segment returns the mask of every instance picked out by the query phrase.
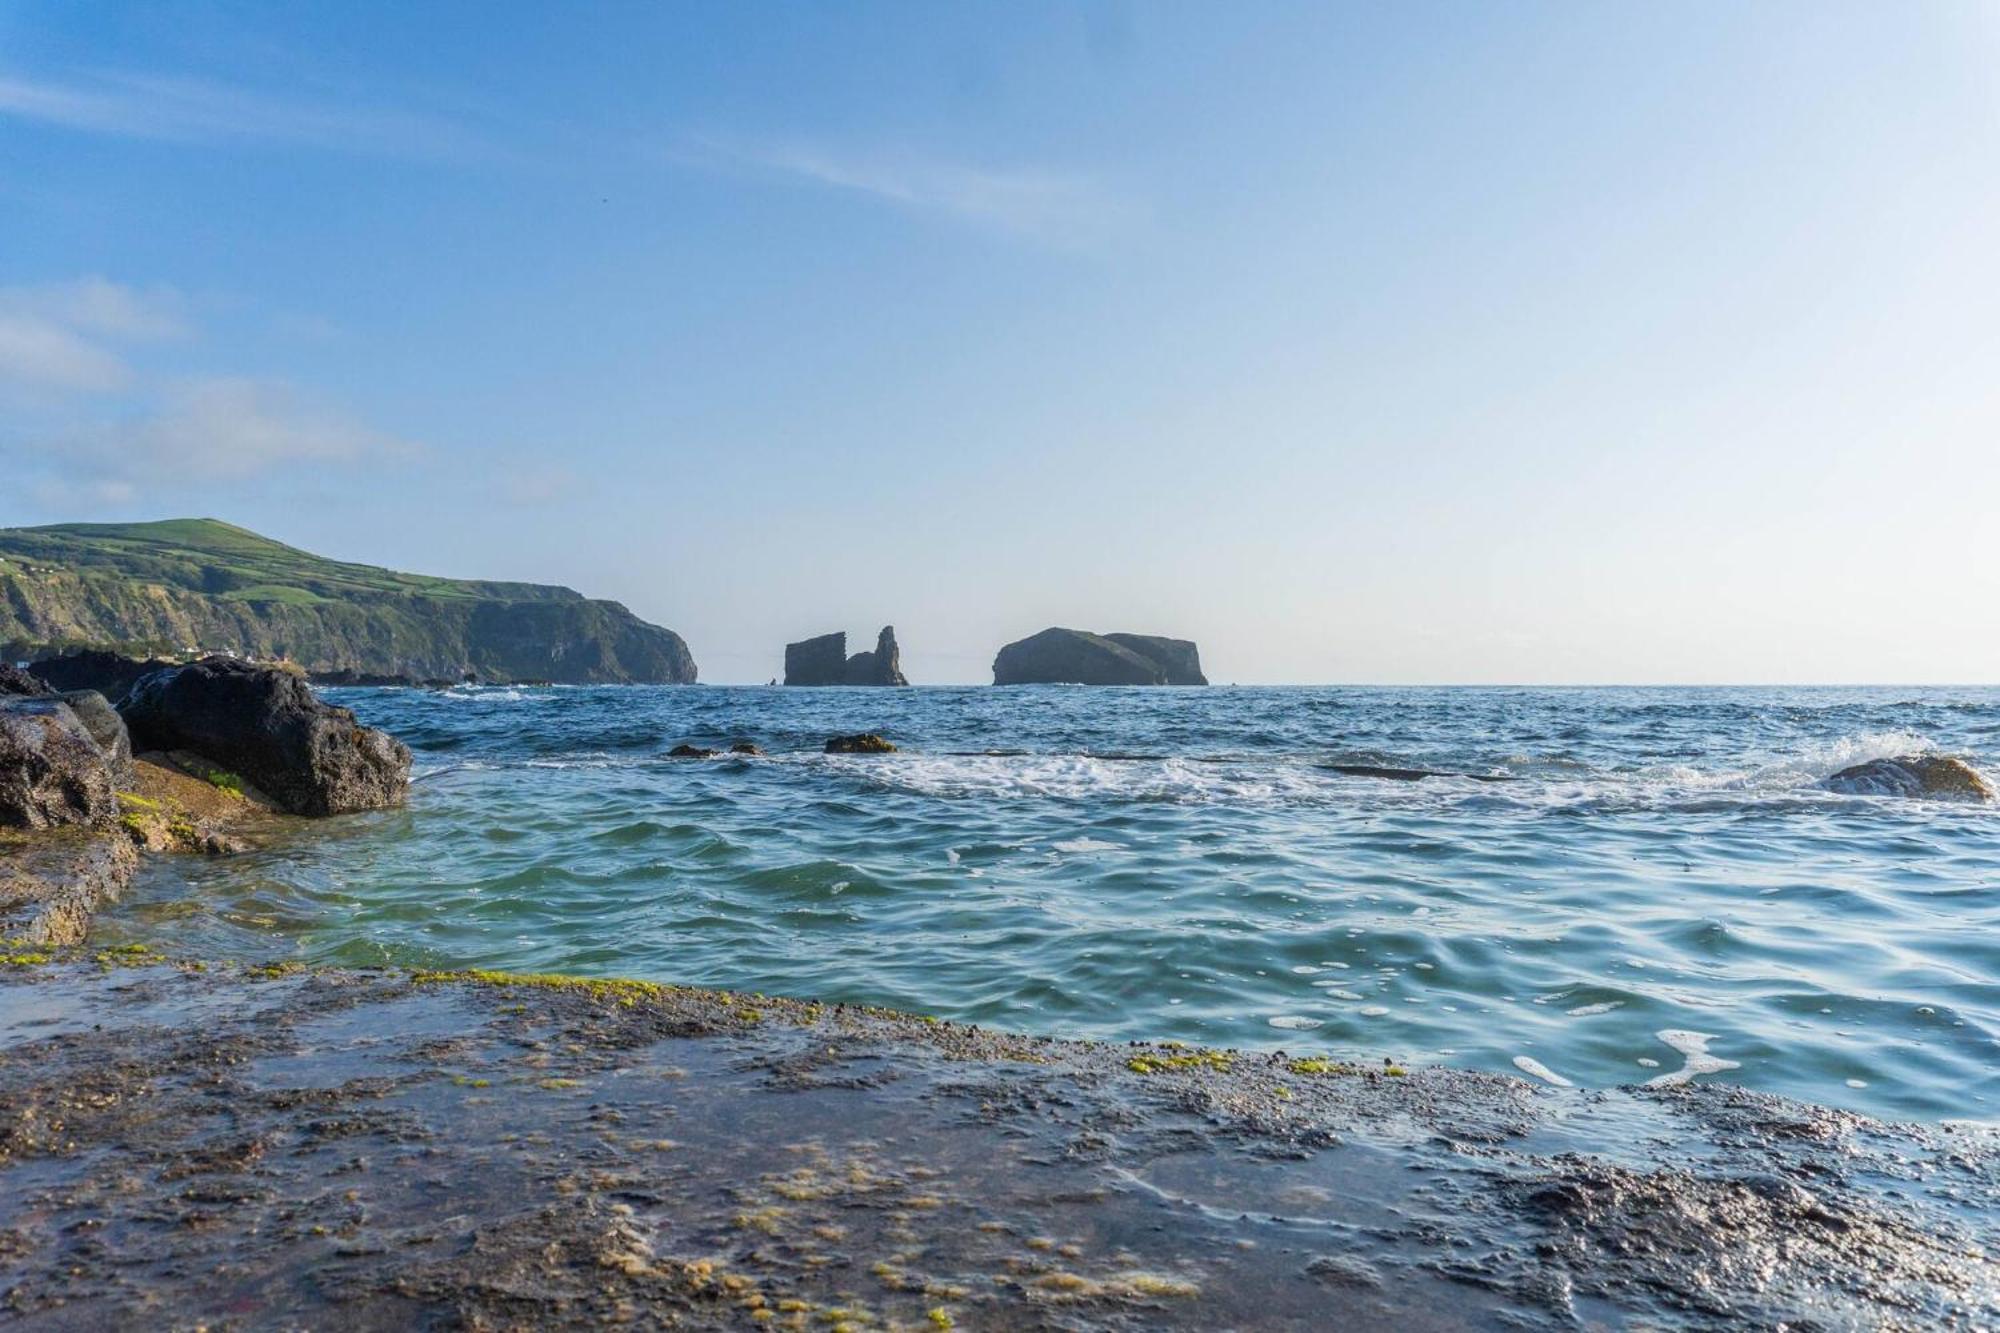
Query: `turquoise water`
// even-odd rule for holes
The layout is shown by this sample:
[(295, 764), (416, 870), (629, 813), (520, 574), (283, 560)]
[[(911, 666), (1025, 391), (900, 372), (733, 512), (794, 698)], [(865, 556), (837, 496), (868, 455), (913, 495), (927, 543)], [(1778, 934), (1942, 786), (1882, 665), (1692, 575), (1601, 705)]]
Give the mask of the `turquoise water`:
[[(2000, 811), (1966, 803), (1832, 794), (1816, 784), (1836, 769), (1868, 758), (1936, 748), (2000, 775), (2000, 689), (990, 689), (560, 688), (329, 691), (416, 751), (418, 779), (408, 809), (321, 823), (286, 844), (241, 858), (155, 861), (113, 929), (204, 954), (616, 974), (884, 1005), (1035, 1031), (1113, 1038), (1145, 1037), (1451, 1064), (1601, 1086), (1675, 1077), (1718, 1078), (1888, 1117), (2000, 1121)], [(880, 730), (903, 748), (889, 757), (829, 757), (818, 751), (829, 734)], [(744, 739), (768, 757), (668, 760), (667, 748)], [(1330, 763), (1476, 773), (1405, 782), (1338, 772)]]

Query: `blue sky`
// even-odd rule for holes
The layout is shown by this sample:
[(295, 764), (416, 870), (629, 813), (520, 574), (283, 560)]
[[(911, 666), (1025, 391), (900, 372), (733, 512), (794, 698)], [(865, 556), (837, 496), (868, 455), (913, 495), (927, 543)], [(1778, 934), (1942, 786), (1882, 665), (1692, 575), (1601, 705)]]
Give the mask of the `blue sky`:
[(913, 680), (982, 681), (997, 646), (1050, 624), (1194, 636), (1218, 681), (1994, 681), (2000, 666), (1992, 513), (2000, 477), (2000, 9), (1977, 4), (788, 5), (0, 4), (0, 524), (213, 514), (322, 553), (428, 572), (567, 583), (683, 632), (709, 681), (764, 680), (791, 638), (896, 623)]

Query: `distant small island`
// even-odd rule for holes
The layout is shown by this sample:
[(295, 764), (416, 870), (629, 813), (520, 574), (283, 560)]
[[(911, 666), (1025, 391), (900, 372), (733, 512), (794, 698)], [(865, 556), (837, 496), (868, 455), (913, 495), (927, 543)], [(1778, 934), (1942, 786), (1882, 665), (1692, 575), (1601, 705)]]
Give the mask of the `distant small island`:
[(1004, 646), (993, 661), (994, 685), (1053, 684), (1206, 686), (1208, 682), (1201, 671), (1197, 645), (1189, 640), (1125, 633), (1102, 634), (1056, 627)]
[(33, 658), (83, 646), (180, 659), (218, 650), (253, 658), (289, 660), (329, 683), (416, 683), (474, 678), (494, 682), (693, 684), (698, 676), (695, 661), (679, 634), (640, 619), (618, 602), (590, 599), (566, 587), (432, 577), (325, 559), (213, 518), (126, 524), (75, 524), (0, 530), (0, 652), (9, 660)]
[(879, 633), (875, 650), (847, 655), (845, 632), (837, 632), (787, 644), (785, 652), (785, 686), (908, 686), (900, 667), (900, 653), (893, 626), (884, 626)]

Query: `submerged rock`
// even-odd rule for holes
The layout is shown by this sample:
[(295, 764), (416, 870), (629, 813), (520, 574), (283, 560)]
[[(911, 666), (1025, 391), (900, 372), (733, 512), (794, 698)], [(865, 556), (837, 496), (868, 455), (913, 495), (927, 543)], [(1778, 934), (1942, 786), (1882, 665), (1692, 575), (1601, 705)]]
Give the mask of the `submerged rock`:
[(106, 824), (115, 817), (114, 777), (110, 761), (76, 713), (61, 698), (0, 696), (0, 827), (37, 829), (84, 824)]
[(994, 685), (1070, 683), (1092, 685), (1207, 685), (1200, 669), (1197, 645), (1191, 641), (1122, 633), (1102, 634), (1063, 628), (1051, 628), (1001, 648), (993, 663)]
[(790, 686), (905, 686), (909, 683), (900, 670), (900, 653), (893, 626), (885, 626), (879, 633), (875, 649), (847, 656), (845, 632), (837, 632), (786, 645), (784, 684)]
[(1964, 760), (1942, 755), (1911, 755), (1888, 759), (1878, 759), (1844, 769), (1828, 778), (1824, 784), (1828, 789), (1846, 794), (1985, 801), (1996, 799), (1994, 789), (1980, 773)]
[(135, 742), (143, 748), (193, 752), (257, 785), (284, 812), (319, 816), (400, 804), (408, 790), (411, 759), (408, 749), (384, 732), (360, 725), (351, 711), (319, 700), (301, 675), (220, 656), (150, 674), (131, 689), (121, 709)]
[(673, 747), (668, 753), (668, 757), (677, 758), (708, 758), (713, 757), (718, 753), (714, 749), (699, 747), (686, 743), (681, 743)]
[(760, 756), (764, 754), (763, 749), (753, 742), (745, 741), (738, 741), (730, 744), (729, 751), (732, 755), (753, 756)]
[(870, 733), (861, 733), (830, 738), (825, 745), (825, 752), (831, 754), (891, 753), (897, 750), (896, 746), (878, 734)]
[(1467, 1070), (1371, 1068), (1273, 1053), (1039, 1039), (871, 1009), (611, 979), (170, 964), (136, 945), (83, 961), (0, 967), (0, 1011), (16, 1021), (0, 1071), (0, 1225), (8, 1317), (26, 1328), (835, 1328), (1112, 1330), (1990, 1328), (2000, 1319), (2000, 1145), (1988, 1134), (1873, 1122), (1722, 1086), (1567, 1093)]

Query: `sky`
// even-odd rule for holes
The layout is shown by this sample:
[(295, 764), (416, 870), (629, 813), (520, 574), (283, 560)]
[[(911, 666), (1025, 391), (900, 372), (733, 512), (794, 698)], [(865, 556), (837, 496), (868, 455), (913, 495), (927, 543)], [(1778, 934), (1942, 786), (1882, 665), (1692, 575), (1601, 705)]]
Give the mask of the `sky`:
[(2000, 5), (1935, 3), (823, 4), (0, 4), (0, 525), (213, 515), (322, 554), (426, 573), (564, 583), (681, 632), (709, 682), (761, 681), (780, 672), (784, 642), (843, 628), (858, 649), (893, 622), (916, 683), (983, 682), (999, 645), (1051, 625), (1193, 637), (1218, 683), (2000, 681), (2000, 428)]

